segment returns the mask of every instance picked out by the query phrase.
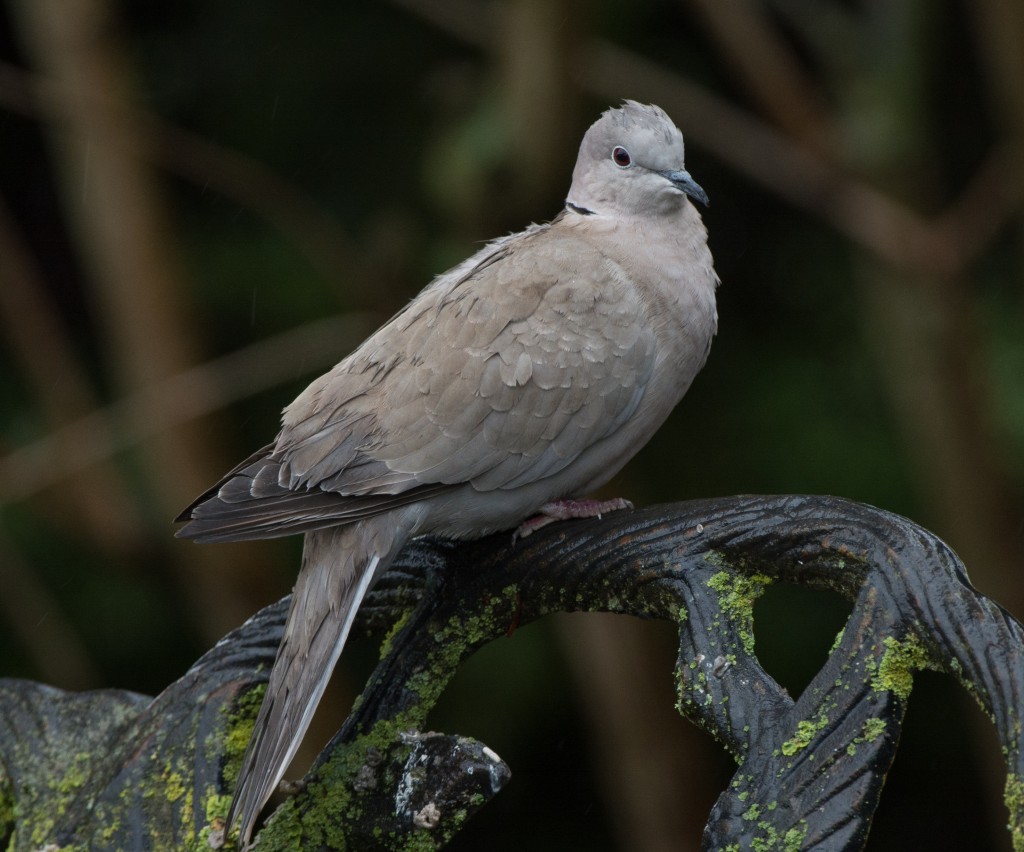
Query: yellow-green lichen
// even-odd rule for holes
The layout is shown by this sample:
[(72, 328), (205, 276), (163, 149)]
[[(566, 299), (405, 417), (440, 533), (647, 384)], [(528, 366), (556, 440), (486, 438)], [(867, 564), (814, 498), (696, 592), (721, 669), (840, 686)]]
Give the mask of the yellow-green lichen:
[(212, 822), (217, 819), (226, 819), (232, 797), (228, 795), (218, 794), (213, 787), (209, 787), (206, 792), (205, 797), (205, 814), (207, 822)]
[(233, 787), (237, 777), (245, 751), (253, 732), (256, 718), (266, 690), (266, 684), (260, 684), (246, 692), (233, 704), (226, 707), (224, 712), (229, 712), (224, 740), (224, 761), (223, 776), (225, 784), (229, 789)]
[(206, 825), (199, 831), (197, 849), (206, 849), (210, 848), (209, 837), (212, 831), (221, 831), (225, 828), (227, 813), (230, 806), (231, 796), (218, 793), (215, 787), (209, 785), (203, 794), (205, 819)]
[(795, 735), (781, 745), (781, 753), (787, 756), (791, 756), (807, 747), (813, 740), (819, 731), (823, 730), (828, 725), (828, 718), (823, 713), (816, 721), (802, 720), (798, 722)]
[[(724, 614), (738, 625), (738, 633), (746, 653), (754, 653), (753, 617), (753, 605), (771, 583), (771, 578), (763, 574), (739, 574), (723, 570), (713, 575), (707, 582), (707, 586), (719, 594), (719, 605)], [(715, 564), (712, 554), (708, 554), (705, 558)], [(721, 561), (721, 555), (715, 555)]]
[[(946, 661), (947, 670), (954, 676), (965, 690), (971, 695), (975, 702), (992, 724), (995, 724), (995, 716), (991, 709), (986, 703), (976, 684), (970, 680), (964, 671), (963, 666), (959, 659), (954, 657)], [(1020, 725), (1018, 721), (1017, 728), (1019, 729)]]
[[(799, 825), (782, 832), (769, 822), (763, 820), (756, 823), (757, 834), (751, 838), (749, 848), (755, 852), (799, 852), (807, 835), (808, 828), (805, 821), (801, 821)], [(765, 807), (769, 811), (774, 811), (778, 804), (773, 802)], [(748, 819), (748, 814), (754, 811), (753, 807), (743, 815), (743, 819)], [(733, 845), (725, 849), (739, 849), (739, 845)]]
[(401, 755), (395, 756), (393, 749), (411, 750), (412, 745), (402, 745), (402, 733), (417, 727), (411, 721), (413, 715), (406, 713), (393, 720), (380, 720), (368, 731), (351, 742), (335, 748), (328, 763), (316, 779), (308, 784), (308, 793), (317, 804), (315, 808), (296, 809), (294, 799), (285, 800), (261, 831), (260, 840), (269, 848), (292, 849), (298, 847), (344, 849), (349, 846), (344, 831), (345, 825), (357, 822), (362, 814), (362, 798), (353, 782), (370, 754), (375, 754), (380, 758), (389, 755), (385, 762), (393, 764), (402, 760)]
[(63, 812), (67, 804), (64, 800), (74, 796), (85, 785), (89, 778), (89, 772), (91, 761), (90, 755), (79, 753), (74, 756), (70, 766), (57, 783), (57, 790), (62, 800), (58, 807), (58, 812)]
[(0, 795), (0, 838), (8, 831), (14, 828), (16, 821), (16, 813), (13, 798), (6, 795)]
[(51, 782), (49, 786), (54, 796), (56, 807), (38, 810), (34, 815), (30, 841), (33, 847), (43, 847), (50, 842), (50, 835), (58, 817), (62, 816), (89, 779), (92, 757), (87, 753), (77, 753), (72, 756), (68, 769), (58, 778)]
[(421, 697), (419, 707), (410, 711), (410, 727), (419, 727), (425, 720), (425, 716), (434, 705), (470, 649), (483, 643), (506, 630), (509, 610), (515, 608), (519, 591), (516, 585), (510, 584), (493, 596), (484, 610), (479, 614), (464, 618), (452, 617), (434, 633), (436, 649), (428, 656), (428, 667), (409, 678), (407, 685), (409, 689)]
[(121, 830), (121, 822), (119, 818), (114, 818), (109, 821), (100, 832), (100, 836), (106, 844), (111, 845)]
[(392, 650), (394, 639), (406, 625), (411, 617), (414, 610), (410, 608), (402, 613), (401, 615), (394, 623), (383, 638), (379, 651), (379, 658), (382, 660), (388, 656)]
[(183, 797), (188, 790), (187, 786), (179, 773), (172, 772), (167, 774), (164, 780), (164, 791), (166, 799), (172, 803)]
[(883, 719), (877, 718), (871, 718), (864, 722), (862, 728), (862, 734), (849, 743), (846, 750), (850, 756), (855, 755), (860, 744), (866, 742), (873, 742), (885, 733), (887, 724)]
[(885, 650), (872, 679), (872, 688), (877, 692), (889, 691), (904, 701), (909, 697), (913, 684), (913, 672), (934, 667), (924, 647), (916, 635), (911, 632), (902, 642), (894, 637), (888, 635), (884, 640)]
[(803, 847), (803, 843), (808, 831), (806, 823), (802, 821), (801, 825), (791, 828), (783, 835), (781, 849), (785, 852), (798, 852)]
[[(195, 845), (196, 833), (193, 814), (193, 787), (188, 771), (188, 765), (182, 754), (176, 754), (166, 758), (158, 774), (149, 778), (143, 796), (147, 798), (154, 798), (162, 795), (167, 801), (180, 825), (180, 838), (185, 848), (191, 848)], [(132, 792), (126, 787), (121, 793), (121, 800), (129, 809), (133, 806), (131, 802)], [(150, 758), (154, 762), (157, 758), (155, 751)]]
[(1024, 852), (1024, 824), (1021, 820), (1024, 815), (1024, 779), (1014, 773), (1009, 773), (1004, 786), (1004, 803), (1009, 813), (1009, 819), (1008, 828), (1011, 835), (1014, 852)]
[(883, 719), (877, 718), (872, 718), (865, 721), (863, 725), (863, 741), (872, 742), (885, 733), (887, 724)]

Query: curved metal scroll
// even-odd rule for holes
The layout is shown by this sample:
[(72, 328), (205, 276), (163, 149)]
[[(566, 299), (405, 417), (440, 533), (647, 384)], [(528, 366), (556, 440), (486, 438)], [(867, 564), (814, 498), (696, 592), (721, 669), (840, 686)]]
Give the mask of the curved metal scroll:
[[(485, 643), (552, 611), (603, 610), (671, 620), (679, 624), (678, 688), (680, 712), (715, 736), (740, 763), (735, 776), (712, 810), (704, 835), (704, 847), (861, 850), (897, 743), (914, 671), (925, 667), (952, 673), (974, 695), (995, 724), (1008, 765), (1007, 800), (1015, 843), (1024, 841), (1024, 773), (1020, 747), (1023, 626), (972, 587), (958, 558), (938, 538), (903, 518), (857, 503), (829, 497), (737, 497), (686, 502), (553, 525), (514, 545), (506, 533), (466, 544), (424, 539), (410, 545), (365, 603), (357, 629), (381, 632), (397, 624), (385, 642), (380, 663), (342, 729), (259, 834), (259, 849), (438, 849), (505, 784), (510, 771), (486, 746), (466, 738), (423, 733), (426, 716), (462, 662)], [(220, 843), (228, 796), (282, 628), (287, 599), (263, 611), (227, 637), (157, 699), (111, 692), (71, 695), (24, 682), (0, 681), (0, 840), (13, 837), (15, 849), (52, 843), (97, 848), (197, 847)], [(752, 603), (769, 584), (779, 580), (837, 591), (854, 602), (852, 613), (827, 662), (796, 702), (764, 671), (753, 653)]]

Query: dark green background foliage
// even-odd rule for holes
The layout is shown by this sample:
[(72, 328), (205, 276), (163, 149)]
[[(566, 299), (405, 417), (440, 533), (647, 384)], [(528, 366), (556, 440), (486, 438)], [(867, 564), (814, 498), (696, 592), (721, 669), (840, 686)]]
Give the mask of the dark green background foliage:
[[(226, 630), (289, 589), (299, 554), (298, 541), (198, 548), (173, 539), (170, 519), (198, 490), (274, 435), (281, 406), (437, 274), (490, 238), (555, 215), (566, 192), (578, 138), (600, 111), (626, 97), (661, 103), (687, 136), (687, 166), (713, 199), (704, 216), (720, 276), (720, 331), (706, 369), (664, 428), (608, 490), (642, 503), (743, 492), (832, 492), (900, 512), (933, 529), (958, 551), (982, 590), (1024, 615), (1020, 551), (1024, 538), (1024, 217), (1024, 13), (1010, 3), (654, 0), (511, 0), (504, 4), (426, 0), (371, 3), (201, 0), (9, 0), (0, 7), (0, 463), (0, 675), (34, 678), (68, 688), (118, 687), (156, 693)], [(471, 660), (435, 713), (436, 729), (479, 736), (512, 765), (514, 782), (454, 845), (461, 849), (696, 849), (703, 817), (731, 769), (714, 747), (672, 715), (673, 631), (616, 618), (571, 616), (528, 627)], [(870, 848), (1006, 848), (999, 760), (983, 718), (948, 679), (922, 676), (911, 700), (906, 735), (876, 822)], [(846, 614), (844, 603), (800, 590), (774, 589), (757, 608), (758, 649), (769, 668), (795, 695), (821, 662)], [(371, 642), (355, 642), (343, 662), (311, 747), (334, 729), (376, 655)], [(195, 418), (171, 392), (170, 377), (241, 350), (235, 372), (190, 374), (185, 398), (206, 400)], [(301, 328), (270, 356), (245, 348)], [(173, 403), (154, 409), (151, 388)]]

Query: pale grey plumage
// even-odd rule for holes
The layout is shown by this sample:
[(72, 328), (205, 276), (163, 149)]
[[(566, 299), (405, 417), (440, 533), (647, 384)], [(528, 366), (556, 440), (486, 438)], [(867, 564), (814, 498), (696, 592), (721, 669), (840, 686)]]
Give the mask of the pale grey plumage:
[(306, 532), (303, 562), (283, 639), (239, 778), (228, 826), (241, 815), (241, 841), (247, 842), (259, 812), (288, 765), (337, 658), (363, 595), (409, 537), (423, 532), (466, 538), (516, 526), (548, 501), (585, 494), (609, 480), (649, 438), (687, 390), (706, 358), (717, 323), (714, 294), (717, 282), (703, 224), (687, 197), (707, 199), (684, 169), (682, 136), (661, 109), (628, 101), (593, 124), (583, 139), (565, 210), (551, 222), (496, 240), (435, 281), (335, 368), (315, 381), (286, 409), (278, 438), (235, 469), (183, 513), (181, 535), (199, 540), (237, 540)]

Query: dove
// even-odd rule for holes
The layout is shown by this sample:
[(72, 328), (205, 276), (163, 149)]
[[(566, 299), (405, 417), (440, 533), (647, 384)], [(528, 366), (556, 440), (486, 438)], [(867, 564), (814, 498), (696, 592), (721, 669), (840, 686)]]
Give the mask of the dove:
[(311, 384), (284, 410), (278, 438), (235, 467), (180, 514), (178, 536), (202, 542), (256, 539), (304, 533), (304, 548), (284, 633), (240, 771), (227, 821), (228, 833), (240, 819), (239, 843), (247, 846), (262, 809), (292, 760), (345, 644), (360, 602), (411, 536), (428, 534), (464, 540), (518, 527), (524, 535), (553, 519), (593, 516), (628, 503), (580, 499), (605, 483), (648, 441), (686, 392), (706, 360), (717, 327), (716, 276), (703, 222), (691, 200), (707, 206), (709, 198), (685, 168), (683, 135), (661, 108), (629, 101), (602, 114), (583, 137), (564, 207), (553, 220), (495, 240), (432, 282), (351, 354)]

